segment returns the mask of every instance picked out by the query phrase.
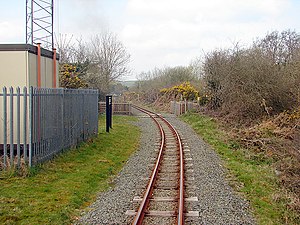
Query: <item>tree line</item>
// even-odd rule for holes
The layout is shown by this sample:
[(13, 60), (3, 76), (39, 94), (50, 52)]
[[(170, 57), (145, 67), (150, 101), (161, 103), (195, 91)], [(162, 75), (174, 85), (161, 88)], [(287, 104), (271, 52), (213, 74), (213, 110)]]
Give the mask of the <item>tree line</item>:
[(98, 89), (102, 97), (109, 93), (112, 85), (117, 79), (128, 74), (129, 72), (128, 64), (130, 60), (130, 56), (122, 42), (118, 39), (116, 35), (109, 32), (104, 33), (93, 36), (88, 40), (84, 40), (81, 38), (73, 41), (73, 37), (65, 35), (60, 35), (57, 40), (58, 50), (60, 57), (60, 86), (67, 88), (86, 88), (86, 87)]
[(300, 102), (300, 36), (294, 31), (287, 30), (282, 32), (275, 31), (268, 34), (263, 38), (256, 40), (249, 48), (242, 48), (237, 45), (230, 49), (220, 50), (214, 50), (206, 55), (203, 65), (203, 73), (207, 91), (210, 97), (209, 105), (212, 109), (219, 110), (225, 114), (234, 118), (241, 119), (252, 119), (266, 115), (270, 116), (292, 108), (298, 106)]
[[(198, 91), (201, 103), (206, 105), (209, 109), (217, 111), (229, 118), (233, 118), (238, 121), (242, 121), (269, 116), (297, 107), (300, 103), (300, 36), (296, 31), (287, 30), (280, 32), (274, 31), (255, 41), (246, 48), (236, 43), (232, 48), (222, 49), (216, 49), (204, 54), (201, 58), (193, 60), (188, 66), (158, 68), (139, 74), (133, 91), (139, 94), (139, 98), (150, 103), (156, 102), (165, 92), (161, 90), (188, 82)], [(74, 41), (69, 37), (61, 35), (57, 42), (60, 55), (60, 86), (68, 88), (83, 88), (87, 87), (100, 89), (100, 96), (104, 96), (113, 89), (121, 89), (115, 84), (116, 80), (129, 73), (128, 64), (130, 60), (130, 56), (125, 47), (118, 39), (116, 35), (110, 32), (93, 36), (88, 40), (79, 39)], [(172, 97), (169, 91), (167, 96)]]
[(156, 101), (160, 96), (161, 91), (165, 88), (170, 88), (173, 86), (181, 84), (179, 83), (190, 82), (196, 84), (198, 80), (197, 74), (193, 71), (193, 67), (191, 66), (186, 67), (182, 66), (175, 67), (167, 67), (160, 69), (156, 68), (151, 71), (145, 72), (140, 74), (137, 81), (135, 86), (132, 90), (140, 94), (140, 98), (147, 102), (152, 103)]
[(154, 102), (160, 97), (159, 90), (188, 81), (198, 89), (200, 97), (209, 109), (217, 111), (229, 118), (232, 118), (238, 121), (242, 121), (269, 116), (297, 107), (300, 103), (300, 36), (296, 31), (286, 30), (281, 32), (275, 31), (268, 34), (264, 37), (255, 41), (248, 47), (242, 47), (236, 43), (232, 48), (222, 49), (216, 49), (206, 53), (203, 57), (193, 61), (189, 66), (173, 67), (158, 69), (140, 74), (135, 91), (141, 92), (147, 102)]

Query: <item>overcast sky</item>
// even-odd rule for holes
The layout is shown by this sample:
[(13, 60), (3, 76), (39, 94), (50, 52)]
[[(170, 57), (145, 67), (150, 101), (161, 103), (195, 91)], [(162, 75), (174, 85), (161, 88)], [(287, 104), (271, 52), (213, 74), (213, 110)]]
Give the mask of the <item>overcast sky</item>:
[[(300, 32), (300, 0), (54, 0), (55, 7), (55, 32), (77, 36), (82, 36), (86, 39), (90, 35), (108, 30), (116, 33), (131, 55), (131, 62), (130, 66), (133, 72), (127, 79), (133, 79), (139, 72), (151, 70), (156, 67), (188, 65), (190, 61), (213, 49), (230, 47), (237, 42), (245, 46), (250, 44), (258, 37), (263, 37), (269, 32), (276, 30), (280, 31), (288, 29)], [(25, 0), (15, 0), (11, 1), (1, 0), (0, 15), (0, 43), (25, 43)]]

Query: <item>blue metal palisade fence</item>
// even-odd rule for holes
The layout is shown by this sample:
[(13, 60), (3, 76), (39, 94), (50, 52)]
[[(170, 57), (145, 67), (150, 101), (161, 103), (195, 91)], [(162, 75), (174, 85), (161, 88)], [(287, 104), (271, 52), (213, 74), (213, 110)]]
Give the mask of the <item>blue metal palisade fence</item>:
[(5, 86), (0, 96), (0, 169), (15, 166), (19, 167), (22, 162), (31, 166), (50, 159), (57, 154), (68, 148), (73, 147), (98, 133), (98, 91), (89, 89), (61, 89), (39, 88), (28, 88), (24, 87), (22, 93), (20, 88), (16, 88), (15, 93), (12, 87), (8, 90)]

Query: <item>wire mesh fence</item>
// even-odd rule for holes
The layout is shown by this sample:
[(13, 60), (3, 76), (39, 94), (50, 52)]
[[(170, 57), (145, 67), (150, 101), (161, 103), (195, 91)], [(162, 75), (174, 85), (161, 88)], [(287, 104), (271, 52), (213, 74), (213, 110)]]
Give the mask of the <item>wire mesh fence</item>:
[(65, 89), (31, 88), (27, 90), (26, 86), (21, 93), (20, 88), (13, 89), (12, 87), (8, 89), (4, 86), (3, 91), (0, 95), (0, 111), (1, 115), (0, 126), (0, 158), (1, 156), (0, 168), (7, 168), (15, 165), (20, 166), (21, 160), (31, 166), (50, 159), (55, 155), (66, 149), (74, 146), (98, 133), (98, 91), (86, 89)]

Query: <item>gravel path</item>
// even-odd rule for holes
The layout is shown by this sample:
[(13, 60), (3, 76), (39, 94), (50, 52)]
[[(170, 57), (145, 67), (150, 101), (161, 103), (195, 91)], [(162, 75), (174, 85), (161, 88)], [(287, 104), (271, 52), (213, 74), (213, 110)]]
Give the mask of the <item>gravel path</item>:
[[(187, 219), (188, 224), (252, 224), (256, 224), (249, 211), (247, 202), (234, 193), (225, 180), (225, 173), (220, 160), (216, 153), (198, 137), (192, 129), (183, 122), (171, 115), (165, 115), (168, 119), (178, 130), (184, 141), (189, 147), (192, 160), (188, 162), (194, 164), (192, 165), (194, 181), (188, 181), (188, 186), (193, 187), (191, 191), (187, 191), (188, 197), (198, 197), (199, 201), (187, 204), (188, 210), (199, 211), (200, 217), (191, 217)], [(114, 181), (114, 186), (106, 192), (100, 194), (95, 202), (89, 207), (85, 211), (77, 224), (130, 224), (132, 217), (124, 214), (128, 210), (136, 209), (137, 205), (132, 202), (134, 196), (142, 196), (142, 192), (147, 182), (146, 178), (150, 175), (151, 166), (146, 166), (156, 156), (154, 144), (152, 143), (158, 141), (157, 129), (151, 119), (146, 117), (141, 117), (136, 125), (140, 126), (142, 133), (139, 150), (130, 158), (123, 169)]]

